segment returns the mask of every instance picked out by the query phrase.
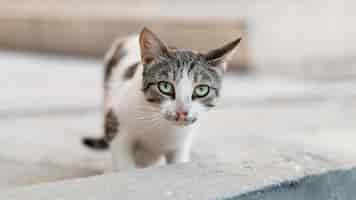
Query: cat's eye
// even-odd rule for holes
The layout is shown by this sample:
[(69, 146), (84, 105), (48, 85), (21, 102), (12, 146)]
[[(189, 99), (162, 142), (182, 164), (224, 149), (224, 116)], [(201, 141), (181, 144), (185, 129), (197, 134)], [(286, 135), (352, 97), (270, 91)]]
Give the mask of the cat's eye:
[(196, 86), (193, 93), (193, 97), (200, 98), (207, 96), (209, 94), (210, 88), (208, 85), (199, 85), (197, 86)]
[(174, 87), (170, 82), (164, 81), (160, 81), (157, 85), (158, 88), (160, 92), (166, 95), (171, 96), (173, 97), (174, 95)]

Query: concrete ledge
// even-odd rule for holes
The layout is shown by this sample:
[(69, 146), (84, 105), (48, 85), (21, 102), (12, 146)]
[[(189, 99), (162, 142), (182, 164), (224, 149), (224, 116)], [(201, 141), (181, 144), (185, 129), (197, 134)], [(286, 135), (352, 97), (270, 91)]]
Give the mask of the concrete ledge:
[[(4, 200), (11, 199), (21, 200), (36, 199), (47, 200), (59, 199), (63, 200), (96, 199), (114, 200), (121, 199), (195, 199), (219, 199), (230, 196), (241, 195), (232, 199), (272, 199), (287, 199), (304, 199), (327, 200), (332, 199), (333, 195), (337, 195), (339, 200), (344, 200), (351, 199), (351, 195), (355, 193), (352, 189), (356, 182), (356, 169), (343, 171), (338, 171), (318, 176), (313, 176), (300, 179), (292, 174), (283, 178), (276, 176), (272, 178), (268, 178), (268, 174), (262, 171), (252, 173), (249, 169), (234, 166), (224, 163), (191, 163), (189, 164), (172, 166), (172, 167), (151, 168), (143, 170), (134, 170), (123, 173), (112, 174), (83, 179), (53, 183), (3, 191), (0, 195), (0, 199)], [(296, 180), (280, 184), (280, 180)], [(266, 188), (261, 190), (258, 188)], [(286, 169), (279, 169), (283, 171)]]

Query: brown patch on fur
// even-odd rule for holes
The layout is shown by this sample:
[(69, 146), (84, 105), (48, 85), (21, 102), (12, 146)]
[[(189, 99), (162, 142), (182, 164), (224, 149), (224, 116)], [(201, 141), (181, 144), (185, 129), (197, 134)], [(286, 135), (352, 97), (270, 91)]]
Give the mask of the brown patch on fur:
[(111, 141), (112, 141), (119, 131), (119, 123), (118, 118), (112, 109), (111, 109), (106, 113), (105, 117), (104, 128), (105, 137), (105, 141), (109, 143)]
[(132, 78), (134, 76), (137, 69), (140, 64), (140, 62), (137, 62), (133, 64), (128, 67), (125, 72), (123, 76), (124, 80), (128, 80)]
[(119, 131), (119, 122), (117, 117), (112, 109), (111, 109), (106, 113), (105, 117), (104, 128), (104, 136), (99, 138), (97, 138), (87, 137), (83, 138), (82, 143), (86, 146), (95, 150), (105, 150), (109, 148), (110, 144), (110, 143), (118, 133)]
[(123, 41), (116, 46), (112, 55), (106, 62), (105, 66), (104, 75), (104, 82), (107, 82), (110, 78), (112, 74), (113, 69), (115, 68), (120, 61), (127, 53), (123, 48)]

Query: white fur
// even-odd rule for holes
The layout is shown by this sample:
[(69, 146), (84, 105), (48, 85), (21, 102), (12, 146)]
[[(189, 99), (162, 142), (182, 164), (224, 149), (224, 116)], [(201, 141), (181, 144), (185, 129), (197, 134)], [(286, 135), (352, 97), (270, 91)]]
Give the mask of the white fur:
[[(183, 99), (184, 95), (177, 97), (177, 105), (162, 105), (162, 108), (153, 106), (145, 100), (143, 92), (141, 91), (142, 83), (142, 75), (143, 65), (139, 66), (133, 78), (127, 81), (122, 80), (122, 75), (128, 65), (140, 61), (140, 52), (138, 36), (133, 36), (126, 40), (124, 47), (128, 53), (120, 62), (118, 67), (116, 65), (114, 73), (109, 83), (109, 93), (105, 108), (112, 107), (120, 123), (119, 132), (111, 143), (111, 148), (114, 170), (119, 171), (139, 167), (147, 167), (159, 163), (164, 159), (169, 163), (189, 162), (190, 158), (190, 148), (192, 140), (193, 131), (195, 124), (188, 126), (179, 126), (167, 120), (163, 116), (165, 108), (175, 112), (173, 108), (181, 106), (182, 110), (191, 108), (182, 107), (187, 105), (192, 106), (192, 101), (188, 104), (182, 102), (188, 99)], [(185, 79), (177, 86), (177, 90), (182, 90), (182, 94), (185, 92), (192, 92), (192, 85), (189, 79)], [(194, 114), (204, 107), (197, 105), (195, 110), (190, 111)], [(139, 143), (139, 148), (135, 149), (136, 143)]]

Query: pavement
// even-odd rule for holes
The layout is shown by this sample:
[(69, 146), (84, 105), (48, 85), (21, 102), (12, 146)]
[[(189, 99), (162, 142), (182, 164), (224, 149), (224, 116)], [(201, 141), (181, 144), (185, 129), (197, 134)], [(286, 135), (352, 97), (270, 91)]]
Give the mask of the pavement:
[[(205, 174), (216, 170), (229, 171), (228, 176), (241, 173), (238, 177), (243, 184), (254, 177), (263, 177), (259, 180), (283, 181), (285, 179), (319, 173), (334, 169), (349, 168), (356, 165), (356, 134), (356, 80), (313, 81), (284, 79), (280, 77), (271, 77), (239, 76), (235, 74), (227, 74), (222, 98), (219, 107), (200, 120), (200, 127), (193, 148), (193, 163), (187, 165), (193, 167), (207, 164), (209, 170)], [(41, 183), (66, 180), (97, 175), (110, 170), (110, 157), (108, 153), (94, 152), (84, 148), (80, 143), (80, 138), (85, 135), (101, 135), (101, 128), (101, 61), (97, 60), (29, 53), (18, 53), (1, 51), (0, 56), (1, 71), (0, 76), (1, 92), (0, 107), (0, 188), (11, 188)], [(164, 172), (170, 169), (181, 169), (179, 165), (174, 167), (162, 168)], [(139, 170), (131, 173), (144, 173), (145, 170)], [(147, 173), (154, 170), (148, 168)], [(177, 173), (184, 173), (184, 169)], [(130, 177), (124, 174), (119, 176)]]

